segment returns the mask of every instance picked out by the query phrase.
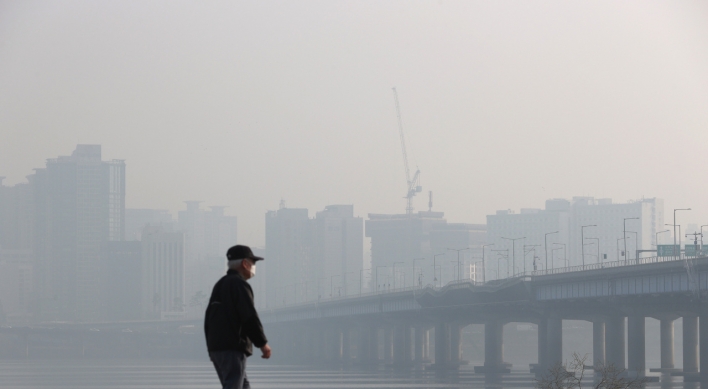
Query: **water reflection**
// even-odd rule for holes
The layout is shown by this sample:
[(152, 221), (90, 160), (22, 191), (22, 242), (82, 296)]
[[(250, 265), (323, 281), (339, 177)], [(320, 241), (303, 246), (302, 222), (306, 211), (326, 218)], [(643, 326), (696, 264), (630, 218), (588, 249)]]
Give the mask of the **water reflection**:
[[(219, 385), (212, 367), (207, 361), (173, 361), (138, 360), (66, 361), (46, 360), (42, 361), (0, 361), (0, 388), (6, 389), (49, 388), (82, 388), (103, 389), (126, 388), (134, 389), (181, 388), (217, 388)], [(252, 363), (248, 368), (250, 381), (255, 389), (311, 388), (316, 389), (399, 389), (403, 388), (420, 389), (428, 388), (461, 389), (497, 389), (534, 388), (535, 377), (526, 370), (514, 369), (510, 374), (475, 374), (471, 367), (465, 366), (457, 370), (436, 371), (419, 368), (409, 369), (392, 369), (381, 366), (375, 369), (362, 369), (357, 367), (330, 369), (321, 369), (310, 367), (280, 366)], [(682, 378), (662, 373), (660, 382), (649, 382), (646, 389), (700, 389), (700, 383), (684, 383)]]

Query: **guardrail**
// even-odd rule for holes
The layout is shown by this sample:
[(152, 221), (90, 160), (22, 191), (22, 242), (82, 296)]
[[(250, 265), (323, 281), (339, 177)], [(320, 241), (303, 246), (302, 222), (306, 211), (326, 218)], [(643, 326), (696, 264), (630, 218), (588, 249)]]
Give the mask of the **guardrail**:
[(669, 262), (676, 262), (688, 260), (693, 260), (700, 257), (687, 257), (683, 256), (679, 257), (663, 257), (651, 256), (653, 257), (648, 257), (622, 261), (603, 262), (593, 264), (570, 266), (571, 267), (556, 268), (544, 270), (531, 271), (515, 275), (515, 278), (528, 276), (533, 277), (538, 276), (559, 274), (572, 272), (587, 271), (638, 265), (647, 264)]
[(549, 275), (563, 274), (567, 273), (607, 269), (656, 263), (671, 262), (676, 262), (707, 257), (688, 257), (681, 255), (682, 256), (662, 257), (654, 256), (630, 260), (606, 262), (549, 269), (523, 272), (510, 277), (492, 280), (484, 282), (469, 280), (454, 280), (449, 282), (443, 286), (437, 287), (429, 284), (423, 287), (418, 285), (414, 286), (391, 289), (383, 289), (354, 295), (334, 296), (327, 298), (323, 298), (290, 304), (280, 305), (275, 307), (267, 308), (269, 310), (300, 307), (304, 306), (315, 305), (337, 301), (342, 301), (374, 296), (408, 292), (421, 290), (430, 288), (434, 291), (440, 291), (444, 289), (450, 289), (465, 288), (470, 286), (481, 287), (489, 286), (497, 289), (514, 282), (522, 280), (531, 280), (535, 277)]

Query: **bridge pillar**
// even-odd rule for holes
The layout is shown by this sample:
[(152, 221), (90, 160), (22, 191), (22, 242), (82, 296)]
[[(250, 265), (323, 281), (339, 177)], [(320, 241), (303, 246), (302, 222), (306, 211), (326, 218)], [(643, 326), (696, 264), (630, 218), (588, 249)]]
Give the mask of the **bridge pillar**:
[(383, 359), (389, 362), (393, 360), (393, 348), (394, 350), (393, 343), (393, 326), (388, 326), (384, 328), (384, 341), (383, 348), (384, 354)]
[(628, 369), (631, 374), (639, 377), (644, 376), (646, 367), (645, 364), (646, 359), (645, 354), (645, 316), (630, 315), (627, 320), (628, 330)]
[(504, 323), (496, 320), (489, 321), (484, 324), (485, 342), (484, 348), (485, 350), (485, 357), (484, 366), (480, 367), (475, 367), (475, 372), (480, 372), (496, 374), (500, 373), (509, 372), (503, 361), (503, 329)]
[(375, 363), (378, 361), (378, 352), (377, 327), (360, 327), (358, 332), (359, 336), (359, 344), (357, 350), (357, 362), (361, 365), (367, 365)]
[(674, 360), (674, 319), (662, 318), (660, 321), (660, 347), (661, 369), (675, 369)]
[(415, 327), (414, 334), (414, 359), (417, 363), (421, 363), (428, 360), (429, 356), (427, 355), (429, 346), (429, 331), (423, 327), (419, 326)]
[(448, 363), (450, 360), (450, 330), (449, 323), (441, 322), (436, 325), (435, 330), (435, 366), (438, 368), (443, 368), (448, 365)]
[(405, 324), (399, 324), (394, 327), (394, 364), (401, 366), (410, 364), (411, 360), (411, 336), (410, 327)]
[(536, 372), (537, 374), (541, 374), (545, 372), (548, 368), (547, 363), (547, 352), (548, 330), (548, 319), (544, 317), (539, 320), (537, 331), (538, 352)]
[(698, 372), (698, 362), (699, 358), (698, 351), (698, 316), (683, 316), (683, 372), (693, 373)]
[(605, 364), (606, 357), (605, 342), (605, 322), (601, 320), (594, 320), (593, 323), (593, 363), (595, 367), (595, 371), (600, 366)]
[(700, 337), (700, 375), (701, 387), (706, 387), (706, 384), (708, 384), (708, 315), (704, 313), (699, 320), (700, 332), (701, 336)]
[(461, 351), (462, 333), (462, 326), (458, 323), (452, 323), (449, 325), (450, 335), (450, 362), (454, 365), (460, 365), (461, 361), (461, 357), (462, 349)]
[(559, 317), (551, 317), (548, 319), (547, 330), (547, 344), (546, 348), (547, 358), (547, 368), (550, 368), (558, 364), (562, 364), (562, 319)]
[(612, 316), (607, 318), (606, 323), (606, 355), (607, 365), (611, 364), (620, 370), (624, 370), (626, 366), (625, 363), (625, 318), (622, 316)]
[(348, 327), (344, 327), (342, 330), (342, 358), (345, 363), (349, 363), (352, 359), (351, 340), (351, 329)]

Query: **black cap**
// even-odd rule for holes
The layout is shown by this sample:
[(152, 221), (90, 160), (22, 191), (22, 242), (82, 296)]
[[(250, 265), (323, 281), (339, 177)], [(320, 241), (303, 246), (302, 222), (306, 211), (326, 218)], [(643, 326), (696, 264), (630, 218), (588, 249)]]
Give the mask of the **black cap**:
[(248, 246), (241, 245), (237, 245), (228, 249), (226, 254), (227, 260), (237, 260), (246, 258), (255, 261), (263, 260), (265, 258), (259, 257), (254, 255), (252, 251)]

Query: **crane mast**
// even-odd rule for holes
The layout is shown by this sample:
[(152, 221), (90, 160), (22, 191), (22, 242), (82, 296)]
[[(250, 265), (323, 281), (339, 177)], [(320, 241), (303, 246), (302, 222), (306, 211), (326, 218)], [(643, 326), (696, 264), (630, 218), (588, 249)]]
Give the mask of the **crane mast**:
[(402, 151), (407, 184), (407, 192), (405, 197), (407, 201), (406, 212), (407, 215), (412, 215), (413, 211), (412, 200), (416, 193), (421, 192), (422, 188), (419, 183), (420, 175), (420, 170), (417, 168), (412, 178), (411, 178), (407, 155), (406, 147), (399, 102), (396, 88), (394, 86), (393, 91), (396, 109)]

